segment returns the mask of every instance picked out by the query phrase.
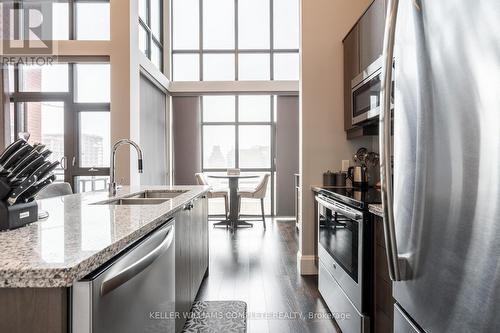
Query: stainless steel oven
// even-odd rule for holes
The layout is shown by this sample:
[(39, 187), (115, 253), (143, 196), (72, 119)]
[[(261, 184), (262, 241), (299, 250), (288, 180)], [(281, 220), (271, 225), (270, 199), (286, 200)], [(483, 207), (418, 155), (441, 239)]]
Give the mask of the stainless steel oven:
[(351, 207), (319, 193), (316, 197), (317, 205), (319, 271), (319, 288), (321, 293), (332, 313), (348, 313), (351, 320), (336, 320), (343, 332), (369, 332), (370, 324), (369, 320), (372, 294), (372, 283), (370, 277), (372, 270), (372, 227), (365, 212)]
[(352, 107), (351, 111), (352, 121), (352, 125), (358, 125), (361, 123), (371, 120), (379, 116), (380, 110), (381, 73), (382, 65), (382, 57), (380, 57), (371, 64), (351, 81), (351, 103)]

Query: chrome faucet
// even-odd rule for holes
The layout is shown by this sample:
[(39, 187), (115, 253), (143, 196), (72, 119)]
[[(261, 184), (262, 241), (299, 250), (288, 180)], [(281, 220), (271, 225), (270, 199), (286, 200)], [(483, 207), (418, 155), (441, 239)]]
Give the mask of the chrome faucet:
[(111, 157), (110, 168), (110, 174), (109, 195), (116, 195), (117, 189), (117, 185), (115, 180), (116, 158), (116, 151), (121, 145), (128, 144), (132, 146), (136, 149), (138, 157), (138, 172), (141, 173), (143, 172), (143, 164), (142, 151), (138, 144), (131, 140), (127, 139), (123, 139), (118, 141), (113, 145)]

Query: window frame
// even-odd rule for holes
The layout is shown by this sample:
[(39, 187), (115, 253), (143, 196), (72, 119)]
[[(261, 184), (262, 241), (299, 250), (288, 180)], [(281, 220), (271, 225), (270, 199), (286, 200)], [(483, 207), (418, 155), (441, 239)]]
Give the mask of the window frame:
[(280, 49), (274, 47), (274, 0), (269, 0), (270, 9), (269, 16), (270, 49), (239, 49), (239, 29), (238, 4), (239, 0), (235, 0), (234, 12), (235, 36), (235, 49), (204, 49), (203, 44), (203, 0), (199, 0), (199, 8), (198, 12), (199, 24), (199, 37), (198, 49), (189, 49), (177, 50), (173, 48), (174, 43), (173, 42), (174, 36), (173, 32), (174, 26), (173, 27), (174, 4), (174, 0), (170, 0), (171, 9), (170, 20), (170, 26), (172, 45), (171, 55), (172, 71), (172, 77), (174, 82), (175, 80), (174, 59), (173, 58), (174, 54), (198, 54), (199, 58), (199, 81), (204, 81), (203, 74), (203, 54), (234, 54), (235, 58), (235, 74), (234, 81), (239, 81), (238, 73), (239, 69), (239, 54), (265, 54), (270, 56), (270, 77), (269, 81), (274, 81), (274, 55), (278, 53), (294, 53), (299, 54), (299, 49)]
[(33, 102), (42, 102), (55, 101), (64, 103), (64, 154), (66, 167), (62, 166), (56, 170), (64, 172), (64, 181), (73, 185), (73, 189), (77, 190), (77, 176), (109, 176), (110, 167), (80, 167), (80, 126), (79, 121), (81, 112), (111, 112), (111, 103), (82, 103), (76, 102), (76, 65), (82, 63), (109, 64), (109, 60), (95, 59), (95, 62), (88, 58), (89, 62), (72, 61), (62, 62), (68, 65), (68, 77), (69, 87), (68, 92), (24, 92), (20, 91), (22, 80), (22, 71), (17, 64), (14, 67), (14, 91), (10, 93), (10, 101), (14, 107), (14, 129), (15, 133), (27, 130), (25, 120), (28, 111), (24, 104), (21, 108), (21, 104)]
[[(62, 3), (68, 3), (68, 40), (77, 40), (77, 16), (76, 3), (107, 3), (111, 5), (109, 0), (64, 0), (62, 1), (55, 1)], [(20, 38), (21, 33), (19, 28), (20, 24), (20, 18), (16, 15), (14, 19), (15, 28), (14, 33), (15, 38)], [(23, 1), (17, 1), (13, 3), (13, 9), (23, 9)], [(109, 22), (111, 23), (111, 16)]]
[[(200, 124), (201, 138), (201, 168), (203, 173), (208, 172), (226, 172), (228, 168), (209, 168), (204, 166), (204, 127), (207, 126), (224, 126), (222, 125), (234, 126), (235, 130), (235, 168), (239, 168), (242, 173), (247, 172), (264, 172), (270, 174), (270, 190), (271, 188), (270, 216), (274, 216), (275, 212), (275, 177), (276, 167), (275, 163), (276, 145), (276, 125), (275, 102), (276, 96), (267, 94), (250, 94), (253, 95), (268, 96), (270, 99), (270, 121), (239, 121), (239, 99), (240, 95), (235, 95), (235, 117), (234, 121), (226, 122), (205, 122), (203, 119), (203, 100), (204, 96), (200, 96), (201, 100), (200, 106), (201, 112), (201, 120)], [(240, 168), (239, 153), (239, 127), (248, 125), (262, 125), (270, 127), (270, 168)]]
[[(110, 0), (67, 0), (69, 5), (69, 25), (70, 29), (69, 38), (71, 40), (78, 40), (77, 37), (77, 8), (76, 3), (109, 3), (111, 7), (111, 5)], [(111, 40), (111, 11), (109, 20), (110, 24), (110, 38), (107, 40)]]
[(159, 39), (155, 36), (152, 30), (151, 17), (151, 0), (144, 0), (146, 4), (146, 23), (142, 17), (138, 16), (139, 24), (142, 28), (146, 30), (148, 36), (147, 41), (147, 47), (145, 55), (150, 60), (152, 60), (152, 45), (155, 44), (159, 48), (160, 52), (160, 72), (163, 72), (164, 66), (164, 28), (164, 19), (163, 15), (164, 9), (164, 0), (158, 0), (160, 4), (159, 22), (160, 28), (160, 34)]

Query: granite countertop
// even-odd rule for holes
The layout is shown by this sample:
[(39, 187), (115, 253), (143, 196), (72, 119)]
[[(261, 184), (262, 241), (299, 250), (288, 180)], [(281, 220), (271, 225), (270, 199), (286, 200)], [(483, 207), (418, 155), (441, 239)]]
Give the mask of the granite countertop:
[(133, 242), (152, 231), (189, 201), (204, 194), (209, 190), (209, 186), (158, 186), (130, 187), (119, 188), (116, 198), (129, 196), (144, 190), (168, 190), (184, 192), (178, 196), (159, 205), (91, 205), (95, 203), (112, 199), (107, 192), (92, 192), (42, 200), (38, 202), (39, 208), (49, 212), (48, 218), (15, 230), (0, 232), (0, 287), (68, 287), (112, 258)]
[(369, 212), (380, 217), (383, 217), (383, 208), (382, 204), (371, 204), (367, 207), (369, 208)]

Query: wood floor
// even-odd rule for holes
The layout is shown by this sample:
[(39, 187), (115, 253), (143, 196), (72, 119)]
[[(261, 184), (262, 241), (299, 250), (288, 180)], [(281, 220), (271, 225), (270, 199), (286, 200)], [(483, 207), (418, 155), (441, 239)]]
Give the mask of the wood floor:
[[(298, 233), (295, 228), (295, 223), (267, 219), (267, 231), (263, 229), (262, 222), (256, 222), (253, 228), (239, 229), (233, 234), (225, 229), (210, 227), (210, 273), (201, 286), (197, 300), (241, 300), (248, 303), (248, 333), (282, 332), (313, 333), (340, 332), (330, 317), (327, 309), (317, 289), (317, 276), (300, 276), (297, 271)], [(311, 315), (315, 315), (315, 319), (309, 319)]]

